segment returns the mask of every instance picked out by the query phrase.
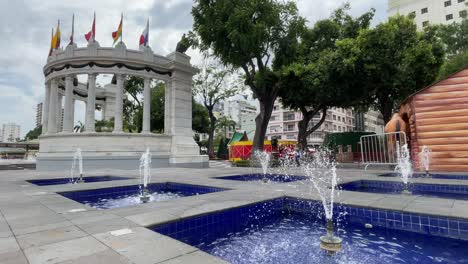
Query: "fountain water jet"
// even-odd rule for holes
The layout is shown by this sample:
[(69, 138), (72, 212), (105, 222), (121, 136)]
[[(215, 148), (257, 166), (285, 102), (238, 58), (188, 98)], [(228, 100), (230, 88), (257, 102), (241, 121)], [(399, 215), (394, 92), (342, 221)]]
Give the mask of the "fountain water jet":
[[(72, 168), (71, 167), (70, 178), (70, 182), (73, 183), (82, 183), (84, 182), (83, 175), (83, 170), (82, 155), (80, 147), (79, 149), (78, 147), (73, 157)], [(74, 173), (76, 166), (76, 161), (78, 161), (79, 177), (75, 182), (74, 180)]]
[(254, 155), (256, 159), (260, 164), (262, 169), (263, 175), (262, 181), (265, 182), (269, 181), (268, 180), (266, 176), (267, 174), (268, 168), (270, 161), (270, 154), (264, 151), (256, 151), (255, 150)]
[(314, 153), (313, 160), (302, 167), (304, 172), (310, 179), (314, 187), (317, 191), (321, 199), (324, 210), (327, 223), (326, 222), (327, 235), (320, 237), (320, 248), (324, 250), (329, 254), (333, 254), (341, 250), (342, 239), (334, 235), (333, 210), (334, 204), (335, 190), (337, 183), (336, 165), (334, 161), (331, 161), (329, 151), (318, 151)]
[(426, 174), (426, 177), (430, 177), (429, 171), (430, 165), (431, 151), (427, 146), (423, 146), (421, 151), (419, 154), (419, 156), (420, 168), (425, 170)]
[(400, 147), (399, 143), (397, 143), (397, 161), (398, 163), (395, 168), (395, 171), (398, 172), (404, 185), (403, 189), (402, 194), (411, 194), (411, 193), (408, 188), (408, 183), (410, 178), (412, 174), (412, 167), (408, 145), (406, 144)]
[(139, 171), (140, 177), (140, 189), (142, 185), (143, 186), (141, 192), (140, 200), (144, 203), (148, 202), (149, 201), (151, 196), (147, 188), (148, 183), (151, 181), (151, 162), (152, 156), (150, 152), (149, 148), (147, 148), (145, 153), (143, 153), (140, 159)]

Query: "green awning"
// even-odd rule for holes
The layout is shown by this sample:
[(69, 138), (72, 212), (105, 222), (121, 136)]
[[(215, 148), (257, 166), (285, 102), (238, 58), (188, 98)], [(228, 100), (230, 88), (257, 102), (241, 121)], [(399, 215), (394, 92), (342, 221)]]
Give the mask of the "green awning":
[(241, 132), (237, 132), (236, 130), (228, 143), (228, 145), (229, 145), (235, 142), (243, 141), (247, 141), (248, 139), (247, 135), (245, 131), (243, 133)]

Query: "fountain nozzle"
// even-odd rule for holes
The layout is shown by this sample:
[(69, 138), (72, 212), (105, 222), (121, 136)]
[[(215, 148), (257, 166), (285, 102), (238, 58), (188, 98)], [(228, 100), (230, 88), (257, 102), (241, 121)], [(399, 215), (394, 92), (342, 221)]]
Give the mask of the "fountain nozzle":
[(401, 193), (405, 195), (410, 195), (412, 194), (410, 190), (409, 192), (408, 185), (409, 184), (404, 184), (403, 189)]
[(85, 182), (83, 178), (83, 174), (81, 172), (80, 175), (76, 182), (79, 183), (84, 183)]
[(144, 187), (142, 191), (142, 195), (140, 197), (140, 201), (144, 203), (145, 203), (149, 202), (150, 198), (150, 195), (148, 190), (147, 187)]
[(327, 219), (327, 223), (326, 227), (327, 229), (327, 233), (325, 236), (321, 236), (320, 239), (320, 248), (324, 250), (330, 255), (332, 255), (336, 253), (341, 250), (342, 246), (342, 239), (334, 235), (333, 219)]

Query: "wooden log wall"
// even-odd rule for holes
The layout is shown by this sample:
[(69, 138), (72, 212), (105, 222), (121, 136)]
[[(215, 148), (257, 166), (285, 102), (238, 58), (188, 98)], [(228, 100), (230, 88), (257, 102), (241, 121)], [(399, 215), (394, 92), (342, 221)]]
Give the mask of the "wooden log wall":
[(412, 130), (413, 143), (412, 156), (415, 161), (415, 167), (418, 167), (417, 154), (424, 145), (430, 148), (432, 152), (431, 165), (431, 170), (438, 171), (468, 171), (468, 68), (414, 95), (409, 102), (412, 110), (412, 117), (415, 121), (414, 134)]

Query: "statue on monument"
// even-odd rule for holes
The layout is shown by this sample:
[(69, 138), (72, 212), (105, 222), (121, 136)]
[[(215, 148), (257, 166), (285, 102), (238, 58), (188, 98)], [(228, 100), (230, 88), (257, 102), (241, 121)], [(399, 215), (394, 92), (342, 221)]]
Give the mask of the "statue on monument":
[(177, 52), (184, 53), (192, 46), (192, 41), (187, 37), (185, 33), (184, 33), (181, 39), (177, 44), (176, 49)]

